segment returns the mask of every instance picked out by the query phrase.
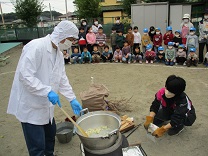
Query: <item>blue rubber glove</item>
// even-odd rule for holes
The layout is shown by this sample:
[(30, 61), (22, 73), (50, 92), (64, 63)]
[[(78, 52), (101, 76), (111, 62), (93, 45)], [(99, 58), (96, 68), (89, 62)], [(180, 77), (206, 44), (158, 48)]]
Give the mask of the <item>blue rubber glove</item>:
[(78, 99), (75, 99), (70, 102), (70, 103), (73, 111), (75, 115), (80, 115), (80, 111), (82, 110), (82, 106), (80, 104), (77, 100)]
[(53, 91), (50, 91), (48, 95), (48, 98), (50, 102), (54, 105), (56, 105), (58, 102), (58, 106), (61, 107), (61, 104), (59, 99), (59, 95)]

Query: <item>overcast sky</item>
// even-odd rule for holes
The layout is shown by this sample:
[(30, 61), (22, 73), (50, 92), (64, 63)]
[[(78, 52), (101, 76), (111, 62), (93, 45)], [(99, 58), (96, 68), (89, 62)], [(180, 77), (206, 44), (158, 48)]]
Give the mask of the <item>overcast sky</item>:
[[(44, 12), (45, 10), (49, 10), (49, 2), (51, 5), (51, 9), (64, 14), (66, 13), (65, 4), (65, 0), (43, 0), (43, 2), (45, 6)], [(0, 0), (2, 7), (3, 13), (7, 13), (14, 12), (14, 7), (12, 3), (11, 2), (16, 0)], [(68, 6), (67, 4), (68, 8), (68, 11), (73, 12), (75, 9), (73, 2), (75, 0), (67, 0)]]

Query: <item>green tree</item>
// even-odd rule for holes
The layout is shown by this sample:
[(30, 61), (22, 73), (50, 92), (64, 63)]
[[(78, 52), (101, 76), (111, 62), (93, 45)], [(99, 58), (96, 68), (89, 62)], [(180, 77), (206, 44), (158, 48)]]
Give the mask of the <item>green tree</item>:
[(79, 18), (87, 18), (85, 19), (95, 18), (99, 17), (101, 12), (100, 4), (100, 0), (75, 0), (74, 3), (77, 9), (77, 14)]
[(129, 17), (131, 14), (131, 4), (136, 4), (137, 2), (137, 0), (123, 0), (122, 3), (124, 10), (124, 11)]
[(38, 21), (37, 17), (41, 14), (44, 8), (43, 2), (38, 0), (17, 0), (15, 1), (17, 2), (12, 4), (14, 5), (17, 16), (19, 18), (24, 21), (25, 25), (29, 27), (31, 27), (36, 26), (36, 25)]

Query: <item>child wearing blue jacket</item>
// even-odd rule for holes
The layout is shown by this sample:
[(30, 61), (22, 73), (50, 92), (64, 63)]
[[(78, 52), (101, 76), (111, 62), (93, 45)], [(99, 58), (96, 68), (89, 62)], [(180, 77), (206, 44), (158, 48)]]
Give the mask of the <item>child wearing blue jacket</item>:
[(83, 50), (82, 54), (81, 55), (81, 61), (83, 64), (87, 63), (91, 63), (92, 59), (92, 57), (90, 53), (87, 48), (88, 47), (84, 47)]
[(79, 51), (77, 47), (74, 48), (74, 53), (72, 53), (71, 57), (73, 60), (73, 64), (81, 63), (81, 54), (77, 52), (79, 52)]

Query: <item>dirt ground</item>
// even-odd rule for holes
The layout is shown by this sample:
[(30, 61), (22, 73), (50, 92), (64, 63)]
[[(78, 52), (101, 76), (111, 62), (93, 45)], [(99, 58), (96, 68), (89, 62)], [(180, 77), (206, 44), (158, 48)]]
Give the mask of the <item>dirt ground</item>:
[[(146, 138), (146, 132), (142, 126), (128, 138), (129, 143), (141, 142), (144, 149), (148, 156), (207, 156), (208, 150), (207, 146), (208, 138), (207, 132), (208, 126), (207, 122), (208, 114), (207, 96), (208, 86), (208, 69), (201, 66), (196, 68), (190, 68), (179, 66), (169, 67), (159, 64), (150, 65), (142, 64), (113, 64), (108, 63), (104, 64), (69, 65), (66, 66), (67, 75), (79, 101), (80, 100), (79, 93), (89, 88), (90, 82), (90, 77), (93, 76), (96, 83), (104, 83), (110, 91), (109, 99), (120, 98), (124, 97), (129, 98), (133, 96), (132, 101), (133, 112), (127, 112), (128, 115), (134, 117), (136, 124), (144, 122), (146, 116), (149, 112), (149, 107), (157, 90), (164, 86), (164, 83), (167, 77), (171, 74), (175, 74), (184, 78), (187, 82), (186, 92), (192, 100), (196, 110), (197, 118), (196, 122), (190, 127), (186, 127), (184, 131), (178, 136), (168, 136), (167, 134), (161, 138), (157, 139), (155, 143)], [(0, 156), (27, 156), (28, 154), (20, 123), (18, 121), (14, 116), (6, 114), (9, 96), (15, 69), (21, 53), (21, 48), (15, 48), (11, 54), (11, 62), (4, 67), (0, 67), (0, 102), (1, 106), (0, 111)], [(78, 137), (74, 136), (71, 142), (67, 144), (61, 144), (56, 140), (55, 153), (59, 156), (64, 156), (68, 155), (73, 156), (80, 156), (81, 154), (79, 147), (80, 141)], [(64, 109), (72, 115), (72, 112), (68, 102), (61, 95), (61, 101)], [(55, 113), (55, 118), (57, 122), (63, 121), (65, 117), (57, 107)]]

